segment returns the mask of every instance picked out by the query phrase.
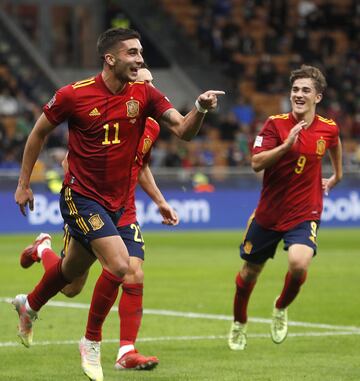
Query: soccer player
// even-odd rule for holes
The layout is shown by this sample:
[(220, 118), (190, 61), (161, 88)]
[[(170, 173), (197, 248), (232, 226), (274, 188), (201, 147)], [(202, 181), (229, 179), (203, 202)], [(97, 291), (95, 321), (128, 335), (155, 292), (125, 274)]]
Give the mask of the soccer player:
[(189, 140), (197, 134), (203, 122), (205, 113), (217, 107), (217, 97), (222, 91), (210, 90), (199, 95), (192, 110), (185, 116), (181, 115), (161, 92), (144, 82), (136, 82), (138, 71), (143, 62), (140, 34), (130, 29), (115, 28), (106, 31), (100, 35), (97, 45), (99, 55), (103, 61), (103, 69), (97, 76), (68, 85), (60, 89), (44, 108), (42, 113), (29, 136), (25, 147), (18, 185), (15, 194), (15, 200), (24, 216), (27, 204), (33, 210), (33, 195), (30, 185), (30, 176), (47, 135), (58, 125), (67, 120), (69, 131), (68, 161), (69, 165), (60, 198), (60, 210), (72, 237), (65, 258), (47, 270), (37, 286), (27, 295), (16, 295), (13, 303), (19, 315), (19, 335), (24, 345), (29, 346), (32, 341), (32, 324), (42, 306), (66, 285), (85, 273), (94, 261), (94, 253), (104, 269), (95, 286), (89, 312), (85, 334), (80, 344), (83, 371), (90, 379), (98, 381), (104, 380), (100, 359), (100, 345), (102, 337), (102, 325), (117, 296), (119, 287), (129, 267), (129, 255), (116, 227), (128, 197), (131, 173), (139, 141), (143, 133), (145, 119), (152, 116), (161, 126), (167, 128), (181, 139)]
[[(255, 211), (249, 220), (247, 229), (240, 247), (240, 256), (245, 262), (236, 279), (236, 289), (234, 301), (234, 320), (231, 327), (228, 343), (231, 350), (244, 350), (246, 346), (247, 316), (247, 307), (250, 296), (259, 275), (268, 259), (274, 257), (277, 246), (282, 239), (284, 243), (284, 249), (288, 251), (288, 270), (283, 288), (279, 296), (275, 299), (272, 316), (271, 331), (272, 340), (278, 344), (285, 340), (288, 330), (287, 308), (297, 295), (306, 278), (308, 268), (317, 248), (316, 238), (321, 216), (323, 193), (327, 194), (342, 178), (342, 151), (338, 127), (333, 120), (326, 119), (316, 114), (316, 106), (322, 99), (326, 84), (325, 78), (319, 69), (305, 65), (291, 72), (290, 80), (291, 88), (290, 97), (292, 109), (290, 113), (269, 117), (256, 139), (253, 147), (252, 166), (256, 173), (264, 169), (263, 185), (260, 200)], [(328, 149), (334, 174), (329, 178), (322, 179), (321, 161)]]
[[(120, 320), (120, 346), (115, 365), (115, 369), (134, 369), (149, 370), (154, 368), (159, 362), (156, 356), (143, 356), (135, 350), (134, 346), (141, 323), (142, 317), (142, 302), (144, 273), (142, 267), (144, 259), (144, 241), (136, 218), (135, 191), (138, 179), (144, 191), (148, 193), (152, 200), (156, 203), (163, 218), (163, 224), (170, 225), (177, 225), (179, 221), (177, 214), (166, 201), (156, 184), (148, 164), (152, 146), (159, 134), (160, 128), (157, 122), (150, 118), (147, 118), (144, 133), (141, 138), (132, 170), (129, 196), (124, 213), (117, 225), (117, 229), (126, 246), (130, 256), (129, 269), (124, 278), (118, 312)], [(22, 268), (28, 268), (36, 262), (41, 262), (45, 271), (61, 260), (51, 248), (51, 237), (47, 234), (42, 233), (37, 238), (34, 243), (26, 248), (21, 254), (20, 261)], [(88, 276), (87, 272), (63, 288), (62, 293), (69, 297), (73, 297), (80, 293), (84, 286)], [(137, 81), (152, 83), (153, 79), (150, 70), (143, 68), (138, 71)], [(65, 227), (63, 255), (69, 244), (70, 235), (66, 225)], [(67, 158), (63, 160), (64, 173), (68, 172)]]

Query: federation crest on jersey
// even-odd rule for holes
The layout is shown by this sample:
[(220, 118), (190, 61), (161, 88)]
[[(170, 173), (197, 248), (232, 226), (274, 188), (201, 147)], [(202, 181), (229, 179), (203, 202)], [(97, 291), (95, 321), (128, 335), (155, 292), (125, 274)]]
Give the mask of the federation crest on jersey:
[(131, 100), (126, 102), (127, 112), (127, 117), (131, 118), (135, 118), (139, 113), (139, 101), (135, 100)]
[(316, 145), (316, 154), (320, 156), (323, 156), (325, 152), (326, 148), (326, 142), (325, 140), (321, 138), (322, 139), (317, 140)]
[(142, 152), (144, 154), (146, 154), (150, 149), (152, 144), (152, 140), (148, 138), (145, 138), (143, 143)]
[(99, 214), (96, 214), (92, 216), (88, 220), (91, 226), (94, 231), (99, 230), (103, 225), (104, 227), (104, 223), (101, 218)]

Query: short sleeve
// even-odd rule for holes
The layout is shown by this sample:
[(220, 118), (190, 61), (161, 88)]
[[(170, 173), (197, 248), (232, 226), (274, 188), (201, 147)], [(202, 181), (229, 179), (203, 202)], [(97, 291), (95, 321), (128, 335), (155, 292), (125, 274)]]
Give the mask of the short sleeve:
[(281, 144), (281, 139), (278, 132), (276, 127), (271, 119), (268, 119), (259, 133), (256, 137), (253, 146), (252, 150), (252, 154), (255, 154), (272, 149), (276, 147)]
[(58, 125), (65, 121), (72, 115), (75, 105), (74, 94), (71, 85), (68, 85), (58, 90), (48, 103), (43, 107), (43, 111), (50, 123), (54, 125)]
[(147, 116), (150, 116), (157, 120), (161, 117), (163, 113), (169, 109), (174, 107), (168, 98), (156, 88), (147, 84), (148, 95), (150, 100), (149, 115)]
[(338, 145), (339, 141), (339, 127), (336, 125), (334, 125), (333, 128), (333, 132), (329, 141), (329, 148), (336, 147)]

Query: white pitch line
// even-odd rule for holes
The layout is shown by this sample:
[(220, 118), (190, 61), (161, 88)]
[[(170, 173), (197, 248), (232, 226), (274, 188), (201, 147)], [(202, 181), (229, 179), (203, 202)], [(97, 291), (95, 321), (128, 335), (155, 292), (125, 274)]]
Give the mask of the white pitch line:
[[(153, 342), (176, 341), (189, 341), (212, 340), (226, 340), (228, 336), (226, 335), (210, 335), (208, 336), (178, 336), (172, 337), (168, 336), (160, 337), (156, 337), (138, 338), (136, 342)], [(360, 332), (338, 331), (331, 331), (327, 332), (315, 332), (293, 333), (289, 333), (287, 337), (315, 337), (338, 336), (360, 335)], [(79, 340), (64, 340), (60, 341), (56, 340), (54, 341), (45, 341), (33, 342), (32, 346), (39, 346), (62, 345), (75, 345), (79, 343)], [(19, 342), (0, 342), (0, 348), (11, 347), (23, 347)], [(248, 337), (251, 338), (270, 338), (270, 334), (249, 334)], [(119, 339), (103, 339), (102, 344), (114, 343), (118, 343)]]
[[(186, 312), (166, 310), (148, 309), (144, 309), (143, 313), (148, 315), (165, 316), (199, 319), (222, 320), (230, 321), (234, 318), (228, 315), (216, 314), (209, 314), (190, 312)], [(354, 326), (347, 326), (316, 323), (293, 321), (289, 321), (289, 326), (293, 326), (309, 328), (315, 328), (333, 330), (347, 330), (352, 332), (356, 331), (360, 331), (360, 327)], [(85, 303), (64, 302), (58, 301), (49, 301), (46, 306), (62, 308), (85, 309), (89, 309), (90, 305)], [(259, 318), (249, 318), (249, 322), (264, 324), (270, 324), (272, 319)], [(4, 297), (0, 297), (0, 302), (11, 303), (12, 298)], [(110, 310), (117, 313), (118, 307), (114, 307)]]

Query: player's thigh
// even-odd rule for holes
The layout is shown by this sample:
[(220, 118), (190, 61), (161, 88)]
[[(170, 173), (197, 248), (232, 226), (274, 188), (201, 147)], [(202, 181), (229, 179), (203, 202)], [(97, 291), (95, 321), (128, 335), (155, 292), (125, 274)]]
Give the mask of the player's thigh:
[(293, 228), (284, 234), (284, 246), (285, 250), (288, 250), (289, 268), (296, 272), (296, 269), (302, 270), (306, 270), (311, 262), (312, 257), (316, 254), (317, 246), (316, 237), (317, 239), (317, 232), (319, 224), (317, 221), (304, 221)]
[(302, 272), (307, 270), (310, 264), (314, 254), (314, 250), (310, 247), (302, 244), (294, 244), (289, 247), (288, 252), (289, 271), (294, 272), (298, 272), (296, 271)]
[(243, 240), (240, 246), (240, 254), (241, 258), (248, 262), (255, 264), (260, 265), (264, 263), (270, 258), (274, 257), (276, 250), (278, 244), (282, 238), (282, 233), (267, 229), (264, 228), (258, 224), (252, 215), (249, 220), (247, 228), (244, 235)]
[(66, 253), (62, 263), (62, 269), (65, 277), (69, 280), (73, 280), (76, 278), (84, 275), (94, 262), (96, 258), (93, 253), (86, 248), (79, 242), (75, 239), (71, 238), (68, 242)]
[(114, 235), (95, 239), (90, 242), (92, 250), (100, 262), (103, 268), (120, 277), (121, 277), (128, 271), (129, 263), (129, 257), (127, 249), (123, 241), (119, 235)]

